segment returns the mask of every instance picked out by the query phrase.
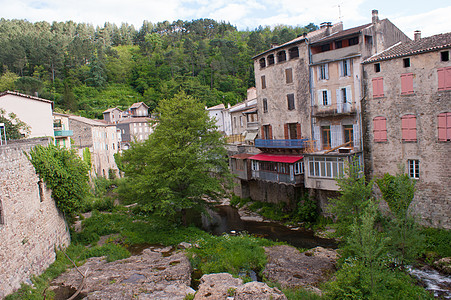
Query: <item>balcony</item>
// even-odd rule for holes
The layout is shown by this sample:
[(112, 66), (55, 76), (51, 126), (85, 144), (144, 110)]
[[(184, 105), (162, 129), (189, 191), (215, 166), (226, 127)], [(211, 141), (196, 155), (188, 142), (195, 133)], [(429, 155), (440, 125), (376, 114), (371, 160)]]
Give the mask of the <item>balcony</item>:
[(258, 170), (260, 171), (253, 170), (252, 173), (252, 178), (254, 179), (272, 182), (279, 183), (291, 184), (296, 185), (301, 184), (303, 180), (303, 175), (296, 175), (292, 176), (289, 174), (284, 174), (273, 172), (268, 171), (264, 171)]
[(341, 103), (339, 104), (334, 104), (325, 106), (319, 105), (321, 106), (315, 105), (312, 108), (312, 115), (316, 117), (327, 117), (341, 115), (352, 115), (356, 114), (356, 109), (349, 103)]
[(247, 122), (247, 129), (250, 130), (258, 130), (259, 126), (259, 122)]
[(307, 139), (271, 139), (273, 140), (267, 139), (256, 139), (255, 142), (255, 147), (260, 148), (275, 148), (296, 149), (304, 149), (309, 147), (310, 141)]
[(73, 136), (73, 131), (71, 130), (54, 130), (54, 133), (55, 137), (68, 137)]
[(332, 50), (315, 54), (312, 55), (312, 62), (315, 63), (324, 62), (342, 59), (352, 56), (357, 55), (360, 53), (360, 45), (354, 45), (346, 47)]

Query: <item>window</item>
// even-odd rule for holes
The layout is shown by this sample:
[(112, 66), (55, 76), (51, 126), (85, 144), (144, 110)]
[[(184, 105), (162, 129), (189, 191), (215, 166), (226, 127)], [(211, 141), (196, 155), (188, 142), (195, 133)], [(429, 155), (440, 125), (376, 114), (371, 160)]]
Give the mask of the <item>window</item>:
[(240, 159), (235, 159), (235, 169), (238, 170), (244, 170), (244, 160)]
[(265, 89), (266, 87), (266, 82), (264, 74), (262, 77), (261, 75), (261, 81), (262, 89)]
[(234, 127), (237, 128), (237, 120), (235, 116), (234, 119)]
[(412, 94), (414, 93), (413, 86), (413, 77), (414, 77), (413, 73), (408, 73), (404, 74), (401, 74), (401, 94), (404, 95)]
[(244, 126), (243, 123), (243, 116), (240, 116), (240, 126), (243, 127)]
[(1, 201), (0, 202), (0, 225), (6, 224), (5, 223), (5, 221), (4, 214)]
[(335, 44), (335, 49), (338, 49), (343, 47), (342, 42), (343, 41), (336, 41)]
[(286, 82), (288, 84), (293, 82), (293, 80), (292, 69), (290, 68), (286, 69), (285, 68)]
[(275, 55), (272, 54), (268, 55), (267, 59), (268, 61), (268, 66), (270, 65), (274, 65), (275, 61), (274, 56)]
[(380, 72), (381, 70), (380, 63), (375, 63), (374, 65), (374, 69), (376, 73)]
[(263, 125), (262, 130), (262, 138), (265, 139), (272, 139), (272, 130), (271, 125)]
[(292, 47), (294, 48), (290, 48), (289, 51), (289, 56), (290, 60), (296, 58), (300, 57), (299, 56), (299, 51), (298, 47)]
[(410, 58), (404, 58), (403, 60), (403, 64), (404, 68), (410, 67)]
[(261, 58), (259, 61), (260, 64), (260, 68), (265, 68), (266, 66), (266, 62), (265, 58)]
[(408, 165), (409, 175), (410, 177), (415, 179), (419, 179), (419, 160), (408, 160)]
[(288, 110), (294, 110), (295, 108), (294, 94), (288, 94), (287, 97)]
[(323, 150), (330, 149), (331, 147), (331, 141), (330, 126), (322, 126), (321, 128), (321, 132), (322, 140)]
[(359, 37), (355, 37), (348, 39), (349, 46), (356, 45), (359, 43)]
[(444, 51), (440, 53), (441, 57), (441, 61), (449, 61), (449, 51)]
[(441, 68), (437, 70), (438, 76), (438, 89), (439, 91), (444, 90), (450, 90), (451, 88), (451, 67), (444, 67), (446, 68)]
[(415, 141), (417, 140), (416, 129), (416, 116), (414, 115), (405, 115), (401, 118), (402, 128), (402, 140), (407, 142), (410, 141)]
[(309, 177), (317, 177), (336, 178), (344, 174), (344, 159), (340, 157), (309, 157)]
[(301, 139), (301, 128), (300, 123), (287, 123), (285, 124), (284, 125), (284, 138), (287, 139)]
[(330, 105), (330, 91), (326, 90), (321, 90), (319, 91), (318, 92), (318, 97), (319, 105), (323, 106), (327, 106)]
[(438, 115), (438, 140), (441, 141), (451, 141), (451, 112), (446, 112)]
[(380, 78), (374, 78), (372, 79), (373, 91), (373, 98), (384, 97), (383, 81), (383, 77), (378, 77)]
[(328, 78), (328, 64), (323, 64), (318, 66), (318, 80), (327, 80)]
[(341, 61), (339, 65), (340, 71), (340, 76), (342, 77), (346, 77), (351, 75), (350, 64), (350, 60), (348, 59)]
[(373, 119), (373, 127), (374, 141), (377, 142), (385, 142), (388, 140), (387, 139), (386, 118), (382, 117), (377, 117)]
[(268, 112), (268, 107), (267, 100), (265, 97), (263, 100), (263, 112), (266, 113)]
[(295, 167), (294, 174), (296, 175), (303, 174), (304, 172), (304, 163), (302, 162), (297, 162), (296, 164), (295, 162)]
[(353, 125), (345, 125), (343, 126), (344, 134), (344, 143), (351, 142), (349, 146), (352, 147), (353, 145)]
[(346, 88), (341, 88), (341, 98), (343, 103), (347, 103), (347, 99), (348, 101), (347, 97)]
[(329, 51), (330, 49), (330, 44), (324, 44), (326, 45), (322, 45), (320, 46), (321, 52)]
[(286, 53), (285, 51), (281, 51), (277, 53), (277, 59), (278, 63), (286, 61)]

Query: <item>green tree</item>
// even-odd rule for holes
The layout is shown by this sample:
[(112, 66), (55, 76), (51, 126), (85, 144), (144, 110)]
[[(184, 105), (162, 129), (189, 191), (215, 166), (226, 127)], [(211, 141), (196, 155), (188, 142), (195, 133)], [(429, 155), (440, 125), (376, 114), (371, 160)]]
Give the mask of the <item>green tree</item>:
[(230, 177), (223, 140), (214, 123), (209, 117), (202, 104), (181, 91), (171, 99), (160, 101), (158, 110), (159, 120), (152, 135), (145, 142), (133, 144), (131, 148), (123, 153), (117, 160), (121, 170), (125, 172), (127, 191), (128, 195), (141, 202), (143, 208), (165, 216), (177, 217), (187, 209), (195, 209), (202, 210), (206, 205), (205, 196), (216, 198), (224, 192), (223, 188)]
[(353, 159), (347, 166), (343, 175), (336, 180), (339, 190), (340, 196), (335, 199), (330, 199), (331, 204), (329, 207), (330, 211), (337, 217), (337, 234), (340, 236), (347, 236), (350, 232), (350, 225), (354, 223), (360, 216), (363, 212), (365, 208), (369, 205), (372, 198), (372, 193), (373, 181), (367, 183), (364, 176), (357, 159)]
[(9, 90), (11, 91), (15, 90), (15, 82), (19, 77), (14, 73), (7, 71), (0, 77), (0, 92), (1, 92)]
[(40, 177), (52, 191), (52, 196), (58, 208), (65, 214), (70, 217), (82, 207), (84, 199), (88, 194), (90, 190), (88, 172), (88, 166), (80, 157), (76, 155), (74, 150), (64, 148), (60, 148), (50, 143), (47, 147), (38, 145), (31, 150), (29, 154), (29, 158)]
[(6, 140), (15, 140), (20, 139), (27, 135), (30, 131), (30, 127), (26, 123), (22, 121), (13, 113), (6, 115), (6, 111), (0, 107), (0, 123), (4, 123), (4, 128), (0, 129), (1, 140), (5, 140), (4, 134), (6, 131)]

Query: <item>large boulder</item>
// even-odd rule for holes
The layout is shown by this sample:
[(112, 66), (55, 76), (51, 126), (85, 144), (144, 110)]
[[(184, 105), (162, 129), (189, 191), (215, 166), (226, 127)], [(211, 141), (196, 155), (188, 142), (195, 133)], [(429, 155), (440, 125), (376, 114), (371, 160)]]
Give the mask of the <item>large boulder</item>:
[(242, 280), (238, 278), (234, 278), (231, 274), (225, 273), (217, 273), (215, 274), (207, 274), (202, 276), (200, 282), (199, 289), (195, 295), (194, 300), (212, 299), (227, 299), (228, 296), (232, 296), (233, 292), (241, 285), (244, 284)]
[[(104, 257), (94, 257), (87, 260), (85, 264), (79, 267), (80, 273), (87, 274), (81, 293), (87, 299), (178, 299), (183, 300), (187, 294), (195, 294), (194, 290), (190, 288), (191, 274), (192, 268), (184, 252), (173, 253), (171, 256), (164, 257), (162, 253), (156, 252), (146, 248), (141, 255), (133, 256), (126, 259), (111, 262), (107, 262)], [(53, 289), (64, 288), (77, 289), (81, 284), (82, 278), (77, 270), (73, 269), (63, 274), (54, 280), (53, 285)]]
[(267, 255), (268, 262), (263, 272), (264, 276), (270, 281), (279, 283), (283, 287), (287, 287), (291, 288), (300, 287), (319, 291), (313, 287), (317, 287), (320, 282), (327, 281), (335, 270), (335, 265), (338, 255), (335, 250), (318, 247), (302, 253), (297, 249), (291, 246), (283, 245), (281, 246), (265, 247), (265, 251)]
[(254, 299), (263, 300), (286, 300), (287, 298), (279, 289), (275, 288), (270, 288), (267, 284), (260, 282), (253, 281), (245, 284), (237, 288), (234, 295), (234, 300), (256, 300)]

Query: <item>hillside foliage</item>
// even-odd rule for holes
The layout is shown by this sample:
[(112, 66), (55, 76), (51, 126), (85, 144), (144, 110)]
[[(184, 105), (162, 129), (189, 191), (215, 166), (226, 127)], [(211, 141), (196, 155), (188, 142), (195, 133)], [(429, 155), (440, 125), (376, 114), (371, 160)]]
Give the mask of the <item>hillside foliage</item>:
[(0, 19), (0, 92), (6, 90), (15, 90), (55, 101), (56, 107), (64, 110), (77, 111), (84, 116), (101, 118), (103, 110), (116, 106), (124, 109), (134, 102), (143, 101), (153, 109), (157, 107), (160, 100), (171, 98), (181, 90), (210, 106), (222, 103), (235, 103), (244, 99), (247, 88), (254, 86), (253, 56), (269, 48), (273, 44), (282, 44), (318, 27), (313, 24), (301, 27), (278, 26), (274, 28), (260, 26), (254, 30), (238, 31), (232, 24), (206, 19), (152, 23), (145, 20), (140, 30), (126, 23), (119, 25), (108, 23), (97, 27), (83, 23), (75, 23), (71, 21), (50, 23)]

